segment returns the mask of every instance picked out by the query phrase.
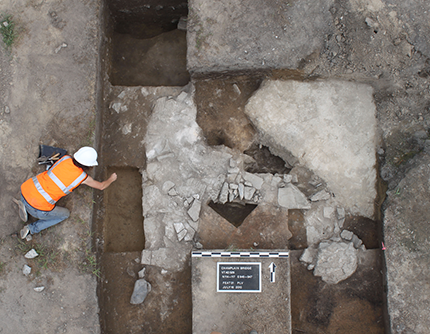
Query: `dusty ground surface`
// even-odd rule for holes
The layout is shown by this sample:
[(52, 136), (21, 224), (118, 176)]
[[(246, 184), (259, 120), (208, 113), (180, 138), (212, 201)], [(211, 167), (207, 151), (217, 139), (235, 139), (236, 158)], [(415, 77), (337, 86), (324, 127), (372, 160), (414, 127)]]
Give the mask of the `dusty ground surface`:
[[(22, 227), (10, 197), (18, 197), (20, 183), (40, 170), (35, 163), (40, 143), (62, 146), (72, 152), (82, 145), (92, 143), (96, 111), (96, 85), (99, 29), (98, 2), (78, 1), (17, 1), (7, 0), (0, 3), (0, 11), (13, 14), (20, 29), (19, 37), (10, 54), (0, 47), (0, 162), (0, 208), (2, 213), (0, 228), (0, 286), (1, 312), (0, 329), (5, 332), (52, 333), (62, 332), (83, 333), (99, 332), (98, 306), (96, 296), (96, 284), (90, 239), (92, 192), (82, 186), (63, 204), (73, 212), (68, 221), (35, 237), (30, 245), (46, 250), (40, 262), (24, 260), (22, 255), (27, 248), (9, 235)], [(429, 249), (426, 206), (428, 171), (428, 154), (423, 150), (428, 145), (430, 118), (429, 103), (430, 47), (428, 42), (430, 14), (429, 4), (424, 0), (409, 2), (397, 0), (352, 0), (348, 1), (320, 1), (321, 10), (313, 4), (318, 19), (306, 17), (306, 2), (291, 10), (295, 3), (271, 2), (268, 22), (274, 25), (272, 40), (276, 40), (279, 19), (289, 27), (300, 21), (299, 27), (313, 22), (323, 33), (314, 34), (307, 27), (303, 32), (318, 37), (305, 47), (292, 49), (283, 45), (270, 45), (271, 38), (265, 38), (265, 47), (239, 48), (241, 32), (236, 25), (230, 29), (226, 21), (221, 26), (228, 28), (226, 36), (237, 41), (228, 47), (229, 58), (221, 67), (222, 58), (216, 58), (217, 64), (191, 63), (191, 70), (201, 71), (204, 67), (269, 70), (279, 65), (280, 56), (292, 71), (280, 76), (338, 78), (366, 83), (373, 86), (381, 141), (378, 147), (380, 173), (390, 191), (381, 215), (387, 227), (385, 234), (387, 253), (389, 307), (392, 333), (425, 333), (429, 327), (427, 315), (429, 294), (427, 269)], [(214, 98), (205, 81), (196, 84), (199, 101), (213, 100), (212, 105), (203, 105), (198, 120), (209, 142), (246, 149), (254, 130), (240, 112), (231, 119), (221, 118), (202, 126), (215, 112), (209, 109), (223, 104), (222, 98)], [(327, 317), (318, 314), (296, 327), (296, 333), (313, 332), (317, 329), (322, 333), (351, 332), (351, 327), (343, 330), (333, 319), (346, 319), (353, 312), (330, 305), (327, 309), (335, 314), (327, 324)], [(205, 41), (217, 35), (206, 33), (202, 24), (189, 29), (195, 35), (191, 55), (214, 45)], [(300, 227), (300, 213), (290, 213), (289, 226), (294, 235), (289, 243), (298, 249), (305, 247), (303, 231)], [(374, 320), (366, 331), (379, 332), (380, 315), (371, 308), (378, 302), (363, 299), (360, 304)], [(262, 76), (236, 82), (242, 91), (250, 95)], [(168, 286), (173, 278), (149, 269), (148, 280)], [(189, 333), (191, 324), (185, 313), (177, 317), (183, 321), (177, 332)], [(106, 166), (123, 165), (126, 156), (107, 157)], [(145, 324), (154, 333), (167, 331), (173, 320), (160, 329), (150, 323)], [(32, 276), (26, 277), (21, 272), (25, 262), (34, 268)], [(260, 29), (254, 13), (245, 29)], [(125, 261), (133, 272), (139, 269), (132, 256)], [(180, 308), (190, 310), (191, 301), (185, 295)], [(123, 275), (131, 282), (136, 278), (119, 269), (118, 276)], [(162, 319), (159, 312), (153, 312), (151, 318), (156, 323)], [(292, 273), (303, 271), (310, 276), (306, 268), (293, 266)], [(38, 294), (32, 288), (44, 285), (46, 290)], [(375, 204), (376, 210), (382, 207), (383, 195)], [(130, 288), (128, 284), (123, 303), (127, 304)], [(128, 130), (127, 123), (116, 128), (119, 132)], [(214, 91), (224, 84), (222, 80), (213, 84)], [(190, 273), (185, 270), (181, 279), (188, 281)], [(415, 199), (421, 196), (424, 202), (417, 207)], [(269, 58), (265, 55), (274, 47), (278, 48)], [(243, 108), (243, 100), (230, 109)], [(253, 12), (248, 7), (240, 19)], [(287, 31), (284, 43), (292, 43)], [(253, 43), (258, 42), (259, 35), (253, 34)], [(180, 296), (188, 287), (173, 293)], [(320, 325), (314, 321), (322, 318), (326, 321)], [(232, 89), (227, 96), (231, 98), (236, 93)], [(305, 319), (299, 313), (292, 319)], [(141, 160), (132, 166), (143, 167)], [(154, 303), (161, 302), (154, 293)], [(128, 332), (138, 332), (141, 328), (137, 327)], [(115, 140), (108, 143), (115, 149)], [(144, 314), (141, 309), (136, 309), (138, 315)], [(66, 42), (67, 47), (56, 49)], [(244, 60), (231, 62), (236, 57)], [(252, 52), (247, 59), (245, 51)], [(110, 266), (116, 261), (108, 259)], [(209, 20), (211, 27), (218, 26)], [(292, 57), (284, 56), (293, 51)], [(360, 333), (363, 326), (354, 331)], [(10, 113), (4, 112), (7, 105)]]
[[(74, 194), (61, 203), (73, 212), (66, 223), (35, 236), (30, 243), (23, 243), (11, 234), (20, 230), (23, 225), (19, 219), (11, 197), (18, 198), (20, 184), (29, 177), (43, 170), (36, 162), (39, 144), (52, 145), (65, 148), (72, 153), (82, 145), (93, 143), (96, 110), (95, 95), (99, 22), (98, 18), (99, 2), (67, 1), (1, 1), (0, 12), (13, 15), (18, 35), (10, 53), (0, 46), (0, 162), (0, 209), (1, 213), (0, 236), (0, 292), (1, 308), (0, 331), (6, 333), (61, 333), (99, 333), (98, 306), (96, 295), (96, 280), (97, 268), (91, 242), (92, 191), (85, 187), (78, 188)], [(32, 247), (39, 250), (40, 256), (34, 260), (26, 260), (23, 255)], [(25, 263), (32, 267), (32, 273), (27, 277), (21, 272)], [(32, 288), (44, 286), (43, 292), (36, 292)], [(64, 42), (67, 46), (57, 50)], [(7, 105), (9, 113), (4, 112)]]

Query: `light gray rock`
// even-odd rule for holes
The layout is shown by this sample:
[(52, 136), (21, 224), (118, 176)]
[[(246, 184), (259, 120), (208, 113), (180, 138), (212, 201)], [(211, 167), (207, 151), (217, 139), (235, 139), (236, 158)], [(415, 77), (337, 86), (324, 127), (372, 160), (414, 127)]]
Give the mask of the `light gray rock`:
[(177, 28), (178, 30), (187, 31), (187, 17), (181, 17), (178, 23)]
[(177, 196), (178, 194), (175, 188), (174, 187), (172, 188), (168, 191), (168, 195), (174, 197), (172, 196)]
[(264, 182), (264, 180), (260, 177), (256, 175), (251, 173), (245, 172), (243, 175), (244, 180), (245, 180), (250, 183), (253, 187), (259, 190)]
[(221, 190), (219, 197), (219, 202), (223, 204), (225, 204), (228, 200), (229, 188), (229, 184), (226, 182), (224, 182), (222, 187)]
[(151, 285), (144, 279), (138, 279), (135, 283), (133, 292), (130, 301), (131, 304), (139, 304), (143, 303), (148, 294), (151, 290)]
[(243, 200), (244, 196), (244, 193), (245, 187), (243, 183), (239, 183), (238, 187), (239, 195), (240, 200)]
[(376, 162), (376, 110), (373, 100), (373, 88), (369, 85), (347, 81), (325, 80), (308, 82), (289, 80), (267, 80), (248, 101), (245, 111), (260, 135), (260, 142), (270, 147), (272, 153), (288, 161), (287, 153), (297, 158), (299, 164), (311, 171), (326, 183), (328, 188), (335, 196), (337, 201), (349, 212), (371, 218), (374, 212), (374, 202), (376, 195), (375, 183), (377, 174), (374, 167)]
[(251, 200), (256, 190), (254, 187), (251, 187), (245, 186), (244, 191), (244, 199), (247, 200)]
[(141, 264), (144, 265), (151, 265), (152, 255), (152, 250), (144, 249), (141, 254)]
[(336, 284), (341, 281), (346, 279), (352, 275), (356, 271), (358, 262), (357, 257), (357, 251), (354, 247), (353, 243), (337, 242), (321, 242), (318, 249), (317, 261), (313, 272), (315, 276), (320, 276), (325, 283)]
[(181, 230), (179, 233), (177, 233), (178, 240), (179, 242), (183, 240), (187, 234), (188, 233), (186, 229)]
[(145, 276), (145, 274), (146, 268), (144, 268), (138, 272), (138, 277), (140, 278), (144, 278)]
[(165, 193), (165, 194), (169, 192), (169, 190), (171, 190), (175, 185), (175, 183), (169, 180), (165, 182), (164, 183), (162, 189), (163, 193)]
[(334, 208), (332, 207), (324, 207), (323, 212), (324, 217), (327, 218), (331, 218), (334, 212)]
[(303, 252), (300, 258), (300, 261), (304, 263), (309, 264), (313, 263), (316, 258), (318, 252), (318, 248), (308, 247)]
[(325, 190), (321, 190), (310, 197), (310, 200), (313, 202), (320, 201), (324, 201), (330, 199), (330, 193), (329, 193)]
[(353, 234), (352, 239), (353, 244), (356, 249), (358, 249), (362, 246), (363, 242), (362, 241), (357, 235)]
[(26, 276), (30, 275), (31, 271), (31, 267), (27, 266), (29, 265), (24, 265), (23, 270), (23, 274)]
[(193, 221), (198, 221), (200, 213), (201, 207), (201, 201), (196, 199), (195, 198), (190, 208), (187, 212)]
[(340, 220), (345, 218), (345, 210), (344, 208), (340, 208), (340, 207), (336, 209), (337, 213), (337, 218)]
[(284, 175), (283, 180), (285, 183), (291, 183), (293, 180), (293, 176), (289, 174), (285, 174), (287, 175)]
[(178, 233), (185, 229), (185, 227), (183, 223), (181, 222), (177, 222), (179, 223), (174, 223), (174, 227), (177, 234)]
[(287, 183), (284, 188), (278, 188), (278, 203), (279, 205), (288, 209), (310, 209), (311, 206), (305, 195), (300, 191), (297, 187), (290, 183)]
[(36, 292), (41, 292), (46, 288), (43, 286), (38, 286), (40, 287), (35, 287), (34, 290)]
[(24, 256), (24, 257), (28, 259), (32, 259), (38, 256), (39, 254), (33, 249), (31, 249), (31, 250), (27, 252)]
[(341, 238), (347, 241), (351, 241), (353, 237), (354, 233), (348, 230), (343, 230), (341, 233)]

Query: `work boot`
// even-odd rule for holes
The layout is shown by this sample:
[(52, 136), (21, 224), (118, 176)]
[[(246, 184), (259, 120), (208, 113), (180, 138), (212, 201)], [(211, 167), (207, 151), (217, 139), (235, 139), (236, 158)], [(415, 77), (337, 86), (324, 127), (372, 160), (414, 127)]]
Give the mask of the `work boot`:
[(26, 226), (25, 226), (21, 229), (20, 234), (21, 239), (25, 239), (28, 235), (30, 231), (28, 227)]
[(19, 216), (20, 218), (23, 222), (27, 222), (28, 219), (28, 215), (26, 209), (24, 205), (21, 201), (14, 198), (12, 200), (18, 205), (19, 211)]

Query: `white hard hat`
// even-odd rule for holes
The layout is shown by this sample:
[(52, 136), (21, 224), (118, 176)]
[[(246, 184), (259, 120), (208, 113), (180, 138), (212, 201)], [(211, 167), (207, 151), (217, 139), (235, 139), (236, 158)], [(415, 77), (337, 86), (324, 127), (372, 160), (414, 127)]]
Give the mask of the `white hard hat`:
[(77, 162), (81, 164), (82, 165), (90, 167), (99, 165), (98, 164), (97, 159), (97, 153), (95, 149), (91, 147), (86, 146), (79, 149), (73, 156)]

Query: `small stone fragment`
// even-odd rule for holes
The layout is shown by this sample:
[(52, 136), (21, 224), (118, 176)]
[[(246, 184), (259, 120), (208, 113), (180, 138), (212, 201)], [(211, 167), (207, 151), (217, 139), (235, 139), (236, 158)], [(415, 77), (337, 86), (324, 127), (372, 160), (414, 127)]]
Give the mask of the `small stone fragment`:
[(306, 263), (306, 264), (310, 264), (313, 263), (318, 251), (318, 250), (314, 248), (308, 247), (303, 252), (300, 258), (300, 261)]
[(337, 218), (340, 220), (345, 218), (345, 209), (343, 208), (337, 208)]
[(229, 163), (229, 167), (232, 168), (236, 168), (237, 166), (237, 161), (235, 159), (231, 158)]
[(330, 193), (329, 193), (325, 190), (321, 190), (310, 197), (310, 200), (314, 202), (319, 201), (327, 200), (330, 199)]
[(23, 269), (23, 273), (26, 277), (27, 276), (31, 273), (31, 267), (27, 266), (29, 265), (24, 265)]
[(199, 242), (197, 242), (196, 241), (195, 246), (197, 249), (202, 249), (203, 247), (203, 245)]
[(236, 85), (238, 84), (233, 84), (233, 88), (236, 94), (239, 95), (241, 94), (241, 92), (238, 86)]
[(131, 297), (130, 302), (132, 304), (142, 304), (145, 299), (147, 295), (151, 290), (151, 285), (144, 279), (140, 279), (135, 282), (133, 293)]
[(229, 188), (232, 189), (238, 189), (239, 187), (239, 185), (232, 183), (230, 185), (229, 183)]
[(174, 223), (174, 227), (176, 232), (177, 233), (181, 232), (185, 227), (183, 223), (181, 222), (177, 223)]
[(8, 106), (5, 106), (4, 110), (5, 114), (9, 114), (10, 112), (10, 110)]
[(113, 108), (118, 114), (120, 111), (120, 109), (122, 104), (119, 102), (115, 102), (117, 103), (113, 103), (111, 106), (112, 110)]
[(244, 199), (247, 200), (251, 200), (256, 190), (254, 187), (251, 187), (245, 186), (244, 193)]
[(168, 192), (168, 195), (171, 196), (177, 196), (178, 194), (175, 188), (171, 188)]
[(178, 238), (178, 241), (182, 241), (185, 237), (187, 235), (187, 231), (188, 230), (184, 229), (177, 234)]
[(179, 30), (183, 31), (187, 31), (187, 17), (183, 17), (185, 16), (181, 17), (178, 23), (177, 28)]
[(244, 193), (245, 187), (243, 183), (239, 183), (238, 188), (239, 196), (240, 200), (243, 200), (244, 196)]
[(144, 278), (145, 276), (145, 274), (146, 268), (144, 268), (138, 272), (138, 277), (140, 278)]
[(171, 181), (167, 181), (163, 183), (162, 189), (164, 193), (168, 193), (168, 191), (172, 189), (175, 185), (176, 184)]
[(341, 238), (348, 241), (351, 241), (353, 237), (354, 233), (348, 230), (343, 230), (341, 233)]
[(39, 254), (33, 249), (31, 249), (31, 250), (27, 252), (24, 256), (24, 257), (28, 259), (32, 259), (38, 256)]
[(260, 177), (256, 175), (251, 173), (245, 172), (243, 176), (244, 179), (252, 184), (252, 186), (256, 188), (257, 189), (261, 189), (262, 184), (264, 183), (264, 180)]
[(191, 218), (194, 221), (198, 221), (200, 213), (201, 207), (201, 201), (194, 199), (194, 200), (189, 210), (188, 209), (188, 214)]
[(289, 174), (285, 174), (287, 175), (284, 175), (283, 180), (285, 183), (291, 183), (293, 179), (293, 176)]
[(360, 248), (363, 243), (361, 239), (359, 238), (354, 233), (352, 237), (352, 241), (353, 243), (355, 248), (358, 249)]
[(331, 218), (331, 217), (334, 212), (334, 208), (330, 207), (324, 207), (323, 212), (324, 217), (327, 218)]
[(311, 206), (305, 195), (300, 191), (297, 187), (290, 183), (285, 185), (285, 188), (278, 188), (278, 203), (279, 205), (288, 209), (310, 209)]
[(219, 196), (219, 201), (220, 203), (225, 204), (228, 200), (228, 194), (229, 184), (226, 182), (224, 182)]
[(36, 287), (35, 286), (34, 291), (38, 292), (42, 292), (45, 288), (44, 286), (39, 286), (41, 287)]

